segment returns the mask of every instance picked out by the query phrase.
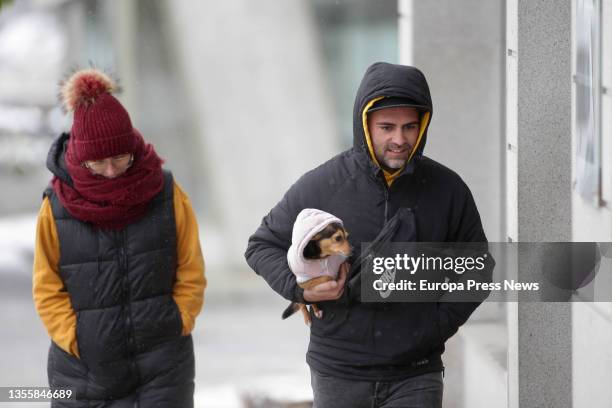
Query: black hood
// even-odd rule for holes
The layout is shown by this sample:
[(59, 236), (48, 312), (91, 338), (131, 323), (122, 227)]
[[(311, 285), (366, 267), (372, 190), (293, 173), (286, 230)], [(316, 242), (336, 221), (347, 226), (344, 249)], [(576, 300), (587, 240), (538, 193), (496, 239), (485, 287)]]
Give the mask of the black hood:
[(356, 150), (366, 153), (370, 157), (366, 141), (363, 123), (363, 111), (372, 101), (383, 97), (393, 97), (411, 100), (421, 111), (429, 112), (429, 118), (417, 149), (413, 156), (413, 161), (420, 159), (426, 143), (427, 129), (431, 121), (432, 109), (432, 103), (429, 88), (424, 75), (420, 70), (414, 67), (392, 64), (381, 62), (376, 62), (368, 68), (362, 80), (356, 95), (353, 114), (353, 145)]
[(69, 133), (62, 133), (52, 144), (47, 157), (46, 165), (53, 175), (56, 176), (64, 182), (71, 186), (73, 185), (72, 179), (67, 170), (65, 163), (65, 153), (69, 137)]

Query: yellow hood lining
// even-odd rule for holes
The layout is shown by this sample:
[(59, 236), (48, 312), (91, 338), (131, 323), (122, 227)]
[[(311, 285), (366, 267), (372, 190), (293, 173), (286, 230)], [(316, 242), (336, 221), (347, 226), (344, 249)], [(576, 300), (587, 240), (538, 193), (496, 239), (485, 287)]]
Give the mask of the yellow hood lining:
[[(382, 169), (387, 183), (390, 186), (394, 180), (403, 170), (405, 166), (395, 172), (391, 173), (382, 168), (375, 155), (371, 138), (369, 132), (367, 114), (368, 110), (372, 107), (373, 104), (380, 100), (385, 98), (385, 96), (380, 96), (369, 101), (365, 106), (362, 112), (362, 124), (370, 156), (376, 165)], [(421, 120), (419, 135), (416, 143), (406, 163), (410, 162), (410, 161), (420, 145), (421, 140), (429, 122), (430, 116), (430, 112), (426, 110)]]

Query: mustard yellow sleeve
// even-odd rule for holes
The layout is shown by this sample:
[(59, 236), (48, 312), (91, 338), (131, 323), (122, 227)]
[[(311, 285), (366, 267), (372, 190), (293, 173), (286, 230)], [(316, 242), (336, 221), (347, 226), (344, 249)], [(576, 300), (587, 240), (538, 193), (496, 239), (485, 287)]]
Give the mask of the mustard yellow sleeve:
[(33, 297), (36, 310), (52, 340), (61, 348), (72, 355), (79, 356), (76, 335), (76, 315), (72, 307), (69, 296), (60, 277), (59, 270), (60, 249), (58, 235), (49, 200), (45, 197), (39, 212), (36, 231), (33, 273)]
[(204, 272), (205, 268), (199, 240), (199, 232), (196, 218), (189, 198), (175, 182), (174, 187), (174, 207), (177, 230), (177, 254), (178, 258), (177, 277), (173, 291), (173, 296), (181, 314), (183, 325), (183, 335), (188, 335), (194, 328), (196, 318), (201, 311), (204, 300), (204, 293), (207, 283)]

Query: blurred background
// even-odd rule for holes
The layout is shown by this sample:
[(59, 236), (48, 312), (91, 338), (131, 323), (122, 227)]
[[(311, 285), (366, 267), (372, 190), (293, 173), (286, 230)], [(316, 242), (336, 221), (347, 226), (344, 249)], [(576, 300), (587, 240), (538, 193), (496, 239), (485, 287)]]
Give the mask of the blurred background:
[[(365, 69), (376, 60), (415, 65), (427, 75), (435, 107), (425, 154), (458, 172), (473, 192), (489, 241), (612, 241), (612, 213), (608, 204), (612, 191), (610, 94), (612, 5), (610, 0), (432, 0), (275, 0), (206, 2), (185, 0), (1, 0), (0, 5), (0, 345), (0, 386), (46, 386), (46, 357), (49, 341), (31, 301), (31, 272), (36, 215), (50, 175), (44, 164), (50, 143), (72, 123), (57, 101), (58, 83), (72, 68), (93, 65), (116, 73), (124, 90), (119, 97), (130, 113), (134, 125), (153, 144), (192, 201), (197, 212), (209, 283), (204, 309), (196, 328), (196, 407), (308, 407), (312, 398), (309, 373), (304, 360), (309, 334), (301, 319), (279, 320), (286, 303), (246, 266), (243, 255), (249, 236), (298, 176), (352, 145), (352, 102)], [(610, 304), (506, 304), (486, 303), (447, 345), (444, 407), (610, 406), (612, 390), (594, 383), (611, 383), (609, 350), (595, 356), (587, 351), (612, 342), (612, 308)]]

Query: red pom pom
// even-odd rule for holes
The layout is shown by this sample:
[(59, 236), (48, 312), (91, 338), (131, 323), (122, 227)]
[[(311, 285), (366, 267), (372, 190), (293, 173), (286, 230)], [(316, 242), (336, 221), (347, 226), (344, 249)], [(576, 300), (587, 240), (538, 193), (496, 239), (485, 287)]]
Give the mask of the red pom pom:
[(64, 108), (68, 111), (73, 111), (77, 108), (83, 106), (88, 106), (94, 103), (97, 97), (105, 93), (112, 93), (117, 90), (117, 85), (110, 76), (105, 73), (94, 68), (77, 71), (68, 78), (61, 86), (61, 97)]

